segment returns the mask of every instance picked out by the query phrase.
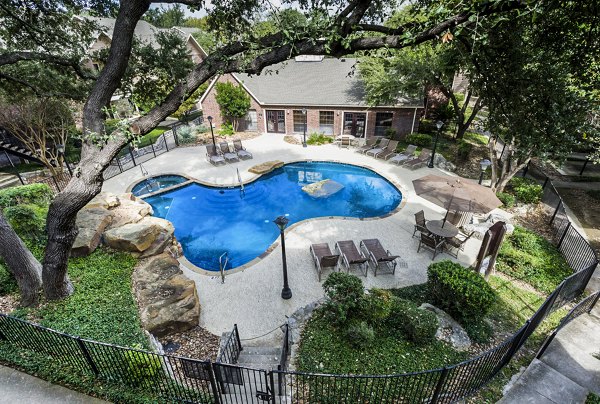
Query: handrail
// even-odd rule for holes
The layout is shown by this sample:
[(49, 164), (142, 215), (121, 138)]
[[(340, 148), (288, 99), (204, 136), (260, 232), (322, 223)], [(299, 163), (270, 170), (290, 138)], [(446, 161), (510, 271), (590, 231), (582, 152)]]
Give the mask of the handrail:
[(238, 181), (240, 185), (241, 191), (243, 194), (244, 190), (244, 184), (243, 184), (239, 170), (239, 168), (236, 168), (237, 173)]
[(234, 324), (234, 328), (228, 336), (226, 341), (223, 345), (219, 354), (216, 360), (217, 363), (228, 363), (232, 364), (237, 363), (238, 358), (240, 353), (243, 349), (239, 335), (237, 324)]
[[(222, 283), (226, 282), (225, 281), (225, 272), (228, 262), (228, 252), (224, 252), (219, 258), (219, 269), (221, 277)], [(225, 256), (225, 260), (224, 265), (222, 261), (223, 256)]]

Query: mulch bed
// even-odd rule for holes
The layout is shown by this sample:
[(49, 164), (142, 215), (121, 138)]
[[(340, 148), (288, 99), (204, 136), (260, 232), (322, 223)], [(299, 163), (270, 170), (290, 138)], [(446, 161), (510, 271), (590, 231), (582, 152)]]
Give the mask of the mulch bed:
[(530, 210), (525, 214), (518, 214), (512, 217), (515, 223), (532, 231), (542, 236), (552, 243), (553, 231), (553, 227), (549, 223), (552, 217), (550, 213), (545, 209), (543, 204), (539, 204), (534, 209)]
[(201, 327), (198, 326), (188, 331), (169, 335), (160, 340), (167, 354), (172, 354), (183, 357), (195, 359), (216, 361), (219, 345), (219, 337), (213, 334)]
[(18, 306), (19, 302), (19, 298), (18, 295), (6, 295), (4, 296), (0, 296), (0, 313), (4, 313), (6, 314), (10, 313), (15, 310)]

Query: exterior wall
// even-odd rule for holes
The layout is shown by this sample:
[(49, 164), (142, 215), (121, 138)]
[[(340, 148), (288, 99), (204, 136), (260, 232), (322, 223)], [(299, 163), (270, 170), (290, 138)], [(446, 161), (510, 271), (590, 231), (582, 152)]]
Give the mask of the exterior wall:
[(194, 42), (190, 37), (186, 42), (186, 46), (191, 55), (192, 61), (196, 64), (200, 63), (204, 59), (204, 55), (202, 51)]

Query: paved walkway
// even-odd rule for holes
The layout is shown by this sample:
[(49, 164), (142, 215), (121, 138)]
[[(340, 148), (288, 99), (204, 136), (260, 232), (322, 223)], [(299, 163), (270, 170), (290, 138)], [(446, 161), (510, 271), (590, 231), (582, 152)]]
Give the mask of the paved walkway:
[[(237, 322), (242, 339), (261, 335), (275, 328), (297, 309), (323, 297), (322, 284), (318, 282), (309, 251), (310, 243), (327, 242), (333, 247), (335, 240), (379, 238), (384, 246), (395, 254), (401, 254), (407, 265), (397, 269), (395, 275), (379, 275), (375, 278), (370, 271), (368, 278), (362, 278), (366, 287), (394, 288), (425, 282), (427, 266), (431, 263), (431, 253), (427, 251), (416, 252), (418, 243), (412, 236), (415, 212), (424, 209), (427, 219), (442, 219), (445, 210), (415, 195), (412, 180), (433, 172), (440, 173), (438, 169), (423, 168), (413, 171), (357, 153), (352, 148), (346, 149), (331, 145), (302, 147), (284, 142), (282, 136), (270, 134), (243, 142), (246, 148), (254, 154), (254, 159), (215, 168), (205, 160), (205, 147), (178, 148), (145, 163), (144, 167), (153, 175), (165, 173), (183, 173), (209, 183), (223, 185), (237, 185), (237, 167), (244, 181), (256, 177), (246, 170), (255, 164), (276, 159), (288, 162), (307, 159), (338, 161), (369, 166), (399, 185), (406, 203), (400, 211), (386, 218), (373, 220), (340, 219), (308, 220), (286, 231), (286, 247), (290, 286), (293, 292), (293, 299), (281, 300), (282, 277), (280, 245), (259, 262), (243, 271), (228, 275), (223, 285), (218, 276), (209, 276), (185, 269), (185, 274), (196, 282), (202, 310), (199, 323), (217, 336), (231, 329)], [(105, 182), (103, 190), (117, 193), (125, 191), (133, 182), (142, 178), (140, 170), (132, 169)], [(464, 253), (459, 254), (459, 261), (465, 265), (473, 264), (481, 242), (473, 239), (468, 242)], [(449, 259), (448, 255), (440, 254), (436, 260)], [(273, 212), (271, 220), (283, 212)]]
[(534, 360), (525, 371), (514, 383), (510, 389), (499, 402), (503, 404), (520, 404), (527, 403), (544, 404), (584, 403), (589, 391), (600, 395), (600, 361), (596, 356), (600, 354), (600, 305), (598, 303), (590, 315), (585, 314), (572, 321), (559, 332), (540, 360)]
[(35, 404), (39, 403), (48, 404), (77, 404), (82, 403), (99, 404), (108, 402), (73, 391), (61, 386), (52, 384), (48, 382), (27, 374), (4, 366), (0, 366), (0, 404)]

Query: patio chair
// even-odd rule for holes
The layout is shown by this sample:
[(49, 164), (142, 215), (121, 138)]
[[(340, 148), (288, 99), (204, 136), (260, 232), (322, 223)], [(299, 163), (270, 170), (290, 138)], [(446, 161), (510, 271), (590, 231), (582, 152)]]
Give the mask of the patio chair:
[(219, 163), (225, 164), (225, 160), (224, 158), (219, 152), (216, 146), (212, 144), (208, 144), (207, 146), (206, 144), (206, 155), (207, 161), (216, 166), (216, 165), (221, 164)]
[(417, 146), (413, 145), (409, 145), (405, 150), (405, 151), (396, 155), (389, 159), (389, 162), (392, 163), (399, 165), (403, 164), (408, 161), (415, 158), (414, 154), (417, 148)]
[(385, 138), (381, 140), (376, 148), (373, 148), (365, 152), (366, 155), (376, 156), (375, 155), (382, 152), (388, 145), (390, 141), (389, 139)]
[(340, 255), (332, 253), (327, 243), (321, 243), (317, 244), (311, 244), (310, 249), (318, 275), (319, 283), (321, 280), (321, 275), (324, 268), (334, 268), (335, 271), (338, 266)]
[(426, 227), (426, 221), (425, 217), (424, 212), (423, 210), (420, 211), (415, 213), (415, 222), (414, 229), (412, 237), (414, 238), (417, 232), (428, 234), (430, 233)]
[(425, 233), (421, 233), (419, 244), (418, 248), (417, 253), (419, 253), (422, 247), (430, 250), (433, 252), (432, 260), (434, 260), (437, 254), (443, 251), (444, 245), (447, 239), (437, 239), (433, 236)]
[(220, 150), (224, 158), (227, 162), (237, 162), (240, 160), (239, 159), (236, 153), (232, 153), (227, 142), (222, 142), (220, 143), (219, 144)]
[(346, 147), (347, 148), (351, 146), (352, 138), (348, 136), (342, 135), (342, 136), (334, 142), (337, 144), (339, 148), (344, 147)]
[(397, 255), (391, 255), (389, 250), (385, 250), (378, 239), (365, 239), (360, 242), (361, 249), (364, 249), (369, 259), (369, 266), (373, 265), (374, 276), (377, 276), (377, 273), (380, 268), (385, 268), (390, 273), (394, 275), (397, 263), (396, 260), (401, 256)]
[(458, 236), (446, 239), (445, 242), (446, 252), (456, 258), (457, 258), (460, 251), (464, 251), (464, 247), (466, 243), (476, 232), (471, 232), (468, 236), (464, 237), (460, 237)]
[(356, 246), (352, 240), (337, 241), (335, 245), (335, 250), (340, 253), (342, 259), (341, 263), (346, 267), (346, 271), (349, 272), (352, 265), (357, 265), (360, 271), (363, 272), (365, 277), (367, 276), (368, 267), (367, 263), (368, 259), (364, 255)]
[(460, 228), (466, 224), (470, 223), (473, 216), (472, 212), (467, 212), (456, 211), (452, 212), (449, 212), (447, 216), (446, 220), (455, 226), (455, 227)]
[(383, 151), (375, 155), (376, 158), (378, 158), (386, 160), (391, 157), (395, 155), (396, 155), (396, 149), (399, 143), (399, 141), (393, 140), (391, 140)]
[(252, 153), (248, 152), (242, 144), (241, 139), (237, 139), (233, 141), (234, 150), (237, 155), (240, 159), (252, 159), (253, 157)]
[(407, 161), (404, 165), (404, 167), (406, 167), (410, 169), (415, 169), (420, 168), (425, 165), (427, 164), (431, 157), (431, 150), (427, 149), (423, 149), (418, 157), (414, 159)]
[(380, 139), (376, 137), (371, 137), (366, 139), (365, 145), (362, 146), (357, 148), (356, 151), (357, 152), (361, 153), (365, 153), (369, 150), (375, 147), (377, 143)]

